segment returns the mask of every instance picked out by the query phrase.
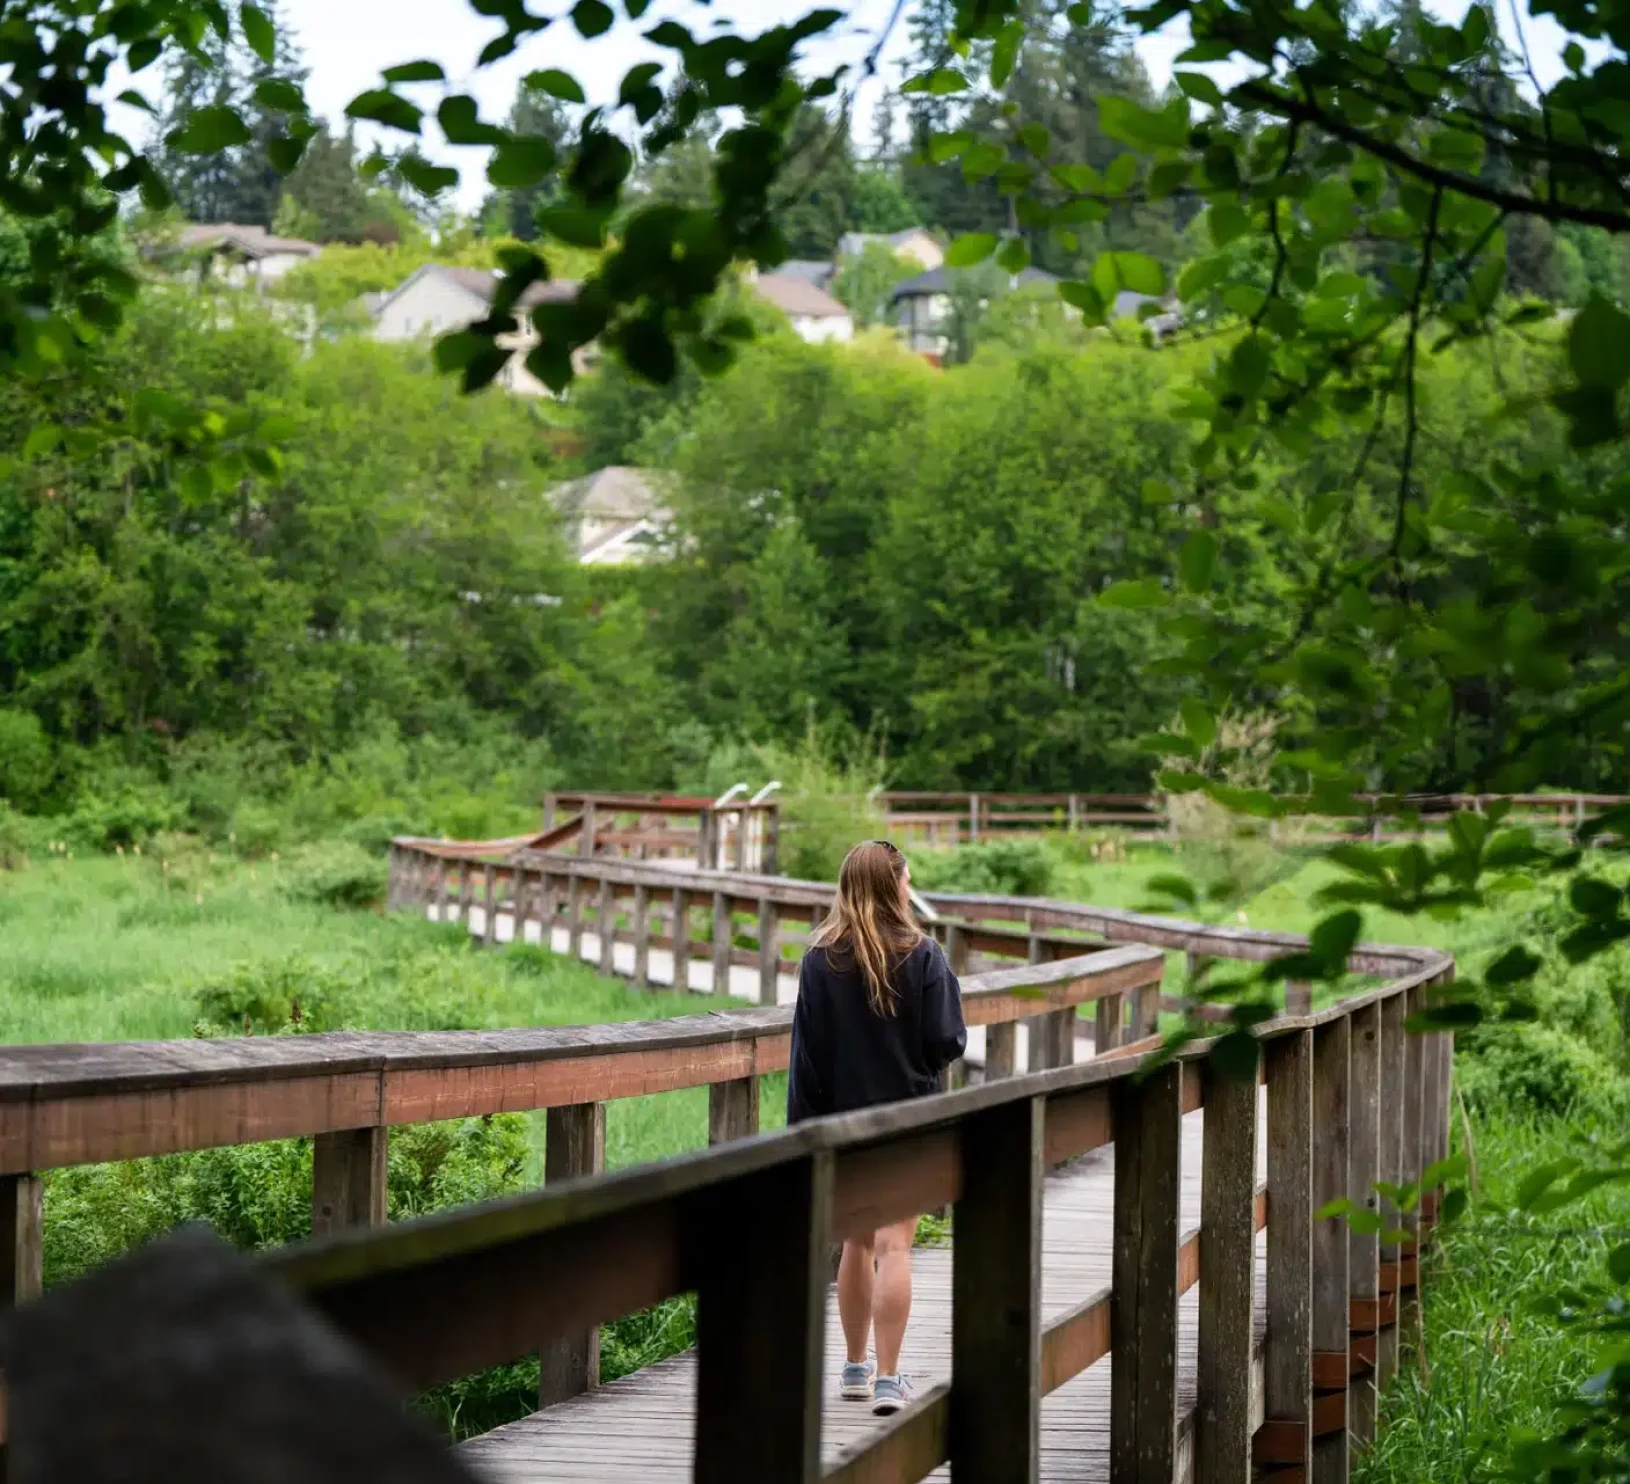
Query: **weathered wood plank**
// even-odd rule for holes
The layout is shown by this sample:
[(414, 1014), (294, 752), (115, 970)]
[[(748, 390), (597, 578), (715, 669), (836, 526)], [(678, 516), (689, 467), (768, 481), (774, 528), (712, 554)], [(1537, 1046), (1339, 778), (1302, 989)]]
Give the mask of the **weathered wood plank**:
[(43, 1246), (43, 1183), (39, 1176), (29, 1173), (0, 1176), (0, 1311), (37, 1297), (42, 1290)]
[(380, 1226), (386, 1221), (386, 1185), (388, 1130), (383, 1125), (317, 1134), (313, 1142), (312, 1231), (314, 1238), (347, 1228)]
[[(1381, 1003), (1380, 1073), (1379, 1178), (1384, 1183), (1396, 1185), (1403, 1181), (1402, 1143), (1404, 1124), (1404, 1003), (1402, 995), (1394, 994)], [(1399, 1252), (1396, 1243), (1381, 1242), (1378, 1253), (1379, 1272), (1390, 1275), (1389, 1282), (1378, 1282), (1381, 1300), (1392, 1299), (1391, 1317), (1379, 1325), (1377, 1339), (1377, 1385), (1384, 1390), (1397, 1368), (1399, 1349), (1396, 1307), (1397, 1294), (1396, 1275)], [(1398, 1214), (1390, 1202), (1382, 1201), (1382, 1218), (1388, 1230), (1397, 1224)]]
[[(1351, 1198), (1357, 1208), (1376, 1215), (1381, 1214), (1377, 1190), (1380, 1131), (1381, 1077), (1381, 1006), (1371, 1004), (1353, 1013), (1350, 1032), (1351, 1074), (1349, 1140)], [(1351, 1327), (1350, 1349), (1369, 1359), (1354, 1369), (1349, 1391), (1349, 1432), (1356, 1444), (1367, 1444), (1375, 1437), (1376, 1395), (1374, 1367), (1375, 1331)], [(1377, 1232), (1354, 1227), (1349, 1233), (1349, 1300), (1372, 1303), (1377, 1299), (1379, 1249)]]
[(1250, 1378), (1254, 1320), (1256, 1159), (1258, 1136), (1258, 1078), (1230, 1079), (1209, 1068), (1205, 1078), (1205, 1120), (1201, 1183), (1197, 1404), (1195, 1459), (1195, 1484), (1251, 1484), (1252, 1387)]
[(997, 1484), (1034, 1484), (1039, 1475), (1042, 1204), (1045, 1103), (1034, 1096), (970, 1117), (961, 1129), (962, 1193), (954, 1214), (952, 1379), (950, 1455), (954, 1476)]
[(1288, 1459), (1276, 1450), (1274, 1462), (1299, 1462), (1304, 1471), (1310, 1466), (1312, 1397), (1312, 1120), (1313, 1056), (1311, 1031), (1300, 1031), (1270, 1042), (1265, 1053), (1267, 1077), (1267, 1172), (1269, 1219), (1267, 1249), (1267, 1314), (1264, 1407), (1267, 1422), (1282, 1424), (1275, 1436), (1289, 1437), (1294, 1429), (1301, 1440), (1297, 1459)]
[[(546, 1119), (544, 1177), (547, 1184), (594, 1174), (604, 1170), (605, 1146), (605, 1105), (597, 1102), (550, 1109)], [(598, 1386), (600, 1351), (598, 1325), (591, 1325), (588, 1329), (549, 1340), (540, 1351), (539, 1407), (545, 1408)]]
[(760, 1086), (756, 1075), (721, 1082), (713, 1082), (709, 1086), (708, 1143), (712, 1145), (749, 1137), (758, 1132)]
[[(1352, 1199), (1350, 1171), (1351, 1020), (1343, 1019), (1318, 1028), (1313, 1034), (1313, 1141), (1311, 1206), (1315, 1212), (1340, 1199)], [(1330, 1356), (1334, 1373), (1322, 1386), (1315, 1382), (1315, 1405), (1331, 1405), (1327, 1398), (1338, 1394), (1345, 1419), (1350, 1368), (1349, 1353), (1350, 1303), (1348, 1224), (1338, 1216), (1314, 1221), (1312, 1233), (1312, 1342), (1314, 1357)], [(1311, 1484), (1346, 1484), (1349, 1468), (1346, 1426), (1331, 1432), (1315, 1433), (1312, 1442)]]
[(758, 963), (759, 985), (758, 997), (760, 1004), (773, 1005), (778, 1001), (778, 976), (780, 963), (777, 906), (772, 898), (765, 896), (758, 902)]
[[(820, 1477), (821, 1392), (825, 1316), (826, 1248), (832, 1181), (832, 1156), (819, 1152), (736, 1180), (721, 1196), (714, 1218), (690, 1235), (698, 1277), (697, 1384), (694, 1477), (698, 1484), (739, 1484), (746, 1480), (778, 1480), (793, 1484), (816, 1484)], [(732, 1232), (734, 1241), (718, 1241), (719, 1231)]]
[(1171, 1484), (1175, 1462), (1177, 1319), (1181, 1068), (1169, 1065), (1138, 1081), (1116, 1083), (1114, 1098), (1115, 1163), (1114, 1168), (1112, 1351), (1123, 1360), (1111, 1370), (1110, 1484)]

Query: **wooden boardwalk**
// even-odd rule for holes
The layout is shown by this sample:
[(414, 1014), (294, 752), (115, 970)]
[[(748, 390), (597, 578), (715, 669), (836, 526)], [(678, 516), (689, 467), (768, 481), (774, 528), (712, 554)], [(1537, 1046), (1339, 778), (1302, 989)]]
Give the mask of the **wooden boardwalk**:
[[(466, 1443), (456, 1451), (479, 1475), (498, 1484), (540, 1484), (544, 1481), (637, 1481), (641, 1484), (676, 1484), (691, 1477), (696, 1357), (689, 1351)], [(1054, 1172), (1046, 1182), (1043, 1251), (1043, 1316), (1050, 1320), (1109, 1287), (1111, 1270), (1113, 1151), (1110, 1145)], [(1111, 1358), (1107, 1356), (1042, 1400), (1042, 1480), (1107, 1481)], [(918, 1249), (914, 1263), (914, 1304), (901, 1368), (919, 1393), (950, 1375), (952, 1252), (944, 1249)], [(870, 1439), (883, 1424), (867, 1406), (839, 1399), (835, 1387), (843, 1346), (834, 1300), (829, 1291), (826, 1326), (828, 1386), (823, 1425), (823, 1459), (829, 1468), (851, 1444)], [(1180, 1303), (1178, 1358), (1179, 1432), (1177, 1479), (1192, 1477), (1192, 1416), (1195, 1387), (1198, 1290), (1191, 1289)], [(1185, 1234), (1199, 1226), (1202, 1109), (1185, 1118), (1181, 1176), (1182, 1226)], [(1265, 1235), (1257, 1237), (1255, 1422), (1260, 1421)], [(1259, 1178), (1264, 1163), (1259, 1099)], [(949, 1479), (943, 1467), (928, 1477)]]

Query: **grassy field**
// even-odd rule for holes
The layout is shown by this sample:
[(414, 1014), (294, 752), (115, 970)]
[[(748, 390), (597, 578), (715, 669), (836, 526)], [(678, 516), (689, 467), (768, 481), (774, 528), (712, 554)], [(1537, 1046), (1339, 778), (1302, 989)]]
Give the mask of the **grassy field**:
[[(638, 992), (536, 948), (480, 949), (459, 929), (342, 906), (378, 892), (377, 864), (350, 849), (315, 847), (282, 860), (241, 861), (174, 838), (140, 856), (39, 859), (0, 878), (0, 1040), (11, 1042), (151, 1038), (344, 1027), (442, 1029), (593, 1022), (694, 1012), (706, 1003), (669, 993)], [(1501, 1094), (1492, 1051), (1475, 1047), (1458, 1061), (1462, 1084), (1473, 1089), (1470, 1117), (1456, 1119), (1456, 1145), (1475, 1147), (1478, 1199), (1428, 1259), (1425, 1348), (1414, 1348), (1387, 1398), (1385, 1439), (1358, 1474), (1364, 1484), (1403, 1484), (1404, 1480), (1483, 1481), (1512, 1433), (1549, 1426), (1561, 1401), (1591, 1373), (1596, 1347), (1582, 1326), (1560, 1319), (1546, 1295), (1599, 1281), (1606, 1251), (1630, 1234), (1630, 1195), (1609, 1186), (1583, 1206), (1536, 1219), (1513, 1210), (1513, 1188), (1536, 1163), (1615, 1134), (1621, 1125), (1602, 1111), (1624, 1106), (1620, 986), (1594, 969), (1595, 979), (1558, 972), (1550, 990), (1579, 1043), (1572, 1066), (1615, 1085), (1588, 1109), (1576, 1089), (1544, 1104), (1555, 1077), (1542, 1057), (1527, 1102)], [(243, 1246), (299, 1239), (309, 1225), (310, 1147), (300, 1140), (56, 1173), (47, 1183), (47, 1279), (59, 1282), (186, 1217), (206, 1219)], [(528, 1187), (540, 1179), (543, 1117), (516, 1115), (395, 1132), (391, 1147), (390, 1202), (393, 1219)], [(1152, 877), (1206, 865), (1163, 848), (1044, 846), (1046, 882), (996, 885), (1131, 909), (1152, 905)], [(608, 1108), (608, 1162), (615, 1167), (703, 1146), (707, 1096), (698, 1089), (614, 1103)], [(1333, 874), (1322, 862), (1287, 854), (1256, 866), (1255, 889), (1205, 914), (1270, 929), (1305, 930), (1317, 918), (1316, 892)], [(1366, 937), (1440, 945), (1471, 966), (1532, 922), (1548, 898), (1537, 889), (1484, 915), (1449, 921), (1372, 917)], [(452, 1432), (478, 1431), (523, 1411), (536, 1382), (535, 1362), (476, 1376), (427, 1398), (430, 1413)], [(621, 1374), (690, 1341), (694, 1309), (681, 1299), (605, 1330), (606, 1373)], [(941, 858), (918, 852), (918, 876), (932, 885), (979, 862), (967, 852)], [(777, 1077), (762, 1092), (764, 1126), (781, 1121), (784, 1081)]]

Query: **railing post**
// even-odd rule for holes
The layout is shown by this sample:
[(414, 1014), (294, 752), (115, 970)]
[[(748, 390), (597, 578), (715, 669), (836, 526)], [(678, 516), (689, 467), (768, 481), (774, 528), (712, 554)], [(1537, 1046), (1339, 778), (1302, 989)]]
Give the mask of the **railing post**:
[[(1394, 993), (1382, 1003), (1381, 1012), (1378, 1180), (1395, 1185), (1402, 1182), (1403, 1082), (1404, 1045), (1402, 996)], [(1378, 1255), (1378, 1313), (1376, 1374), (1378, 1389), (1384, 1389), (1397, 1369), (1399, 1346), (1397, 1321), (1399, 1253), (1396, 1243), (1380, 1243)], [(1383, 1201), (1382, 1220), (1388, 1230), (1398, 1225), (1398, 1213)]]
[[(1313, 1378), (1311, 1484), (1345, 1484), (1349, 1474), (1348, 1402), (1351, 1367), (1349, 1329), (1349, 1227), (1339, 1216), (1316, 1221), (1312, 1233), (1313, 1304), (1312, 1309)], [(1313, 1031), (1313, 1123), (1312, 1206), (1316, 1211), (1335, 1201), (1352, 1197), (1350, 1174), (1351, 1021), (1345, 1015)]]
[(708, 1142), (710, 1146), (756, 1135), (759, 1128), (759, 1082), (757, 1075), (709, 1084)]
[(1180, 1066), (1167, 1065), (1142, 1080), (1124, 1079), (1114, 1083), (1114, 1167), (1111, 1349), (1120, 1362), (1111, 1366), (1110, 1484), (1171, 1484), (1175, 1462), (1179, 1185), (1181, 1141)]
[(671, 953), (673, 967), (672, 985), (675, 990), (683, 992), (689, 989), (690, 929), (690, 893), (682, 888), (675, 888), (673, 895), (672, 925), (670, 935), (672, 948)]
[(435, 893), (436, 919), (440, 924), (449, 921), (448, 905), (449, 901), (449, 891), (448, 887), (450, 871), (449, 862), (443, 857), (437, 859), (435, 867)]
[(962, 1192), (954, 1213), (950, 1460), (953, 1477), (989, 1484), (1034, 1484), (1039, 1475), (1041, 1260), (1045, 1099), (1034, 1096), (966, 1117), (960, 1125)]
[[(1426, 1044), (1423, 1035), (1404, 1031), (1403, 1127), (1401, 1140), (1402, 1182), (1410, 1184), (1418, 1183), (1425, 1169), (1423, 1108), (1426, 1067)], [(1421, 1204), (1418, 1197), (1402, 1217), (1401, 1226), (1410, 1236), (1400, 1247), (1398, 1267), (1399, 1305), (1399, 1337), (1417, 1316)], [(1403, 1012), (1406, 1019), (1420, 1010), (1423, 1002), (1423, 990), (1418, 986), (1405, 991)]]
[[(1378, 1216), (1380, 1200), (1375, 1190), (1380, 1137), (1380, 1059), (1381, 1009), (1374, 1002), (1355, 1011), (1351, 1018), (1350, 1169), (1350, 1197), (1357, 1208)], [(1378, 1288), (1378, 1236), (1374, 1230), (1361, 1232), (1356, 1227), (1349, 1232), (1350, 1357), (1349, 1434), (1360, 1445), (1374, 1440), (1376, 1401), (1375, 1377)]]
[(585, 799), (582, 806), (582, 825), (579, 838), (579, 854), (586, 858), (593, 857), (596, 847), (597, 819), (596, 806), (592, 800)]
[(980, 838), (980, 796), (976, 793), (969, 793), (969, 843), (978, 843)]
[(725, 891), (715, 891), (713, 897), (712, 953), (712, 990), (714, 994), (727, 995), (730, 990), (730, 979), (733, 921), (730, 896)]
[(1255, 1225), (1258, 1077), (1254, 1066), (1248, 1080), (1229, 1079), (1208, 1066), (1204, 1073), (1204, 1133), (1202, 1154), (1196, 1434), (1194, 1456), (1196, 1484), (1251, 1484), (1252, 1388), (1254, 1323)]
[(650, 988), (649, 973), (650, 906), (648, 889), (644, 883), (637, 883), (634, 889), (633, 912), (634, 954), (634, 968), (633, 981), (636, 988), (645, 989)]
[(314, 1237), (350, 1228), (383, 1226), (387, 1215), (386, 1186), (388, 1131), (383, 1125), (318, 1134), (313, 1141), (312, 1233)]
[(694, 1484), (735, 1484), (773, 1480), (780, 1484), (815, 1484), (819, 1480), (825, 1308), (832, 1173), (831, 1153), (821, 1152), (738, 1178), (697, 1209), (690, 1235), (698, 1290)]
[(1101, 1055), (1121, 1043), (1124, 1017), (1124, 999), (1121, 993), (1100, 996), (1095, 1004), (1094, 1035), (1094, 1055)]
[(496, 911), (495, 906), (496, 874), (494, 866), (489, 863), (483, 866), (483, 893), (484, 915), (482, 937), (483, 942), (489, 946), (496, 942)]
[(1268, 1224), (1266, 1289), (1267, 1319), (1263, 1424), (1253, 1442), (1257, 1464), (1288, 1465), (1305, 1473), (1310, 1465), (1312, 1393), (1312, 1032), (1301, 1029), (1270, 1041), (1266, 1047)]
[(581, 877), (575, 871), (568, 874), (566, 893), (566, 925), (568, 940), (568, 953), (574, 961), (581, 961), (583, 933), (583, 893)]
[(1286, 991), (1286, 1011), (1289, 1016), (1304, 1016), (1311, 1013), (1312, 1005), (1312, 987), (1309, 982), (1287, 982)]
[(404, 851), (394, 842), (389, 846), (386, 904), (387, 912), (396, 911), (400, 906), (404, 889), (403, 876), (405, 868)]
[(770, 897), (760, 897), (758, 905), (759, 990), (759, 1004), (764, 1005), (775, 1005), (778, 1001), (779, 945), (778, 938), (778, 911), (775, 903)]
[[(1030, 1057), (1031, 1069), (1052, 1068), (1074, 1064), (1076, 1009), (1071, 1006), (1031, 1019), (1032, 1047)], [(1047, 954), (1043, 936), (1032, 931), (1027, 938), (1027, 963), (1036, 966), (1046, 961)]]
[(512, 898), (511, 903), (512, 933), (511, 942), (523, 945), (526, 941), (526, 895), (527, 873), (523, 866), (516, 864), (512, 872)]
[(556, 817), (556, 797), (553, 791), (545, 793), (543, 804), (543, 819), (542, 828), (544, 833), (551, 831), (555, 825)]
[(43, 1182), (39, 1175), (30, 1172), (0, 1176), (0, 1312), (38, 1297), (42, 1290), (43, 1248)]
[(603, 877), (599, 883), (597, 907), (597, 924), (600, 974), (609, 977), (615, 975), (616, 908), (614, 883), (607, 877)]
[(746, 857), (748, 826), (748, 810), (739, 806), (734, 812), (735, 822), (735, 830), (733, 844), (733, 858), (734, 868), (738, 873), (745, 872), (747, 864)]
[(762, 872), (769, 875), (779, 875), (779, 807), (771, 806), (765, 810), (764, 819)]
[[(587, 1103), (549, 1108), (546, 1117), (544, 1163), (545, 1184), (599, 1173), (604, 1167), (605, 1137), (605, 1104)], [(599, 1385), (599, 1332), (596, 1326), (584, 1334), (567, 1336), (548, 1343), (540, 1353), (539, 1408), (546, 1408)]]

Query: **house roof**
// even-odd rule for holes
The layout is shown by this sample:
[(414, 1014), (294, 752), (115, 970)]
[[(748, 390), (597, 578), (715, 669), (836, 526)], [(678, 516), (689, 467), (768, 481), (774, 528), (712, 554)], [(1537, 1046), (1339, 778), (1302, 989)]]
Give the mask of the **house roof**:
[[(382, 296), (371, 310), (376, 317), (387, 304), (425, 276), (434, 275), (454, 284), (485, 304), (491, 303), (502, 275), (494, 270), (431, 263), (423, 265), (394, 289)], [(524, 290), (518, 302), (518, 308), (525, 309), (541, 303), (566, 301), (575, 297), (580, 286), (577, 280), (555, 279), (534, 283)]]
[(1135, 318), (1143, 304), (1160, 304), (1164, 302), (1157, 296), (1144, 294), (1129, 290), (1119, 291), (1114, 300), (1111, 313), (1112, 319)]
[[(929, 270), (897, 284), (890, 295), (891, 304), (901, 299), (926, 297), (951, 293), (959, 279), (971, 270), (961, 268), (942, 267)], [(1027, 267), (1017, 275), (1014, 281), (1019, 287), (1040, 284), (1054, 284), (1059, 281), (1056, 276), (1034, 267)]]
[(781, 264), (774, 271), (776, 276), (799, 278), (825, 290), (837, 271), (833, 263), (822, 260), (809, 260), (791, 259)]
[(185, 225), (180, 235), (180, 245), (186, 248), (209, 247), (232, 247), (249, 257), (257, 259), (280, 254), (315, 256), (322, 250), (320, 245), (302, 239), (272, 236), (262, 226), (225, 223), (208, 223)]
[(754, 289), (765, 299), (790, 317), (805, 318), (848, 318), (850, 310), (819, 286), (795, 275), (778, 272), (758, 276), (753, 284)]
[(932, 233), (921, 227), (912, 227), (899, 232), (889, 233), (872, 233), (852, 232), (844, 233), (838, 241), (837, 252), (838, 257), (850, 257), (859, 256), (868, 244), (877, 243), (898, 250), (914, 239), (923, 238), (933, 241)]
[(592, 473), (557, 485), (548, 491), (547, 498), (561, 514), (573, 518), (592, 517), (599, 520), (643, 521), (662, 514), (664, 504), (660, 473), (627, 466), (608, 466)]

